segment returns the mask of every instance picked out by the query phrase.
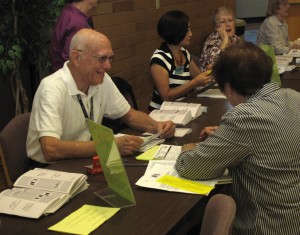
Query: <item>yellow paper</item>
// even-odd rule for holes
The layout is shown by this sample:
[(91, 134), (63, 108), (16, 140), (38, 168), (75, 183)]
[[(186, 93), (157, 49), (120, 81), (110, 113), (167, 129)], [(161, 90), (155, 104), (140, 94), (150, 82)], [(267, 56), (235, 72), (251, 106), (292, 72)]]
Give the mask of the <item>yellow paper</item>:
[(154, 157), (156, 153), (159, 148), (159, 146), (156, 146), (152, 147), (152, 148), (148, 150), (136, 157), (137, 160), (144, 160), (146, 161), (153, 160)]
[(120, 208), (109, 208), (89, 205), (85, 205), (80, 208), (68, 216), (58, 223), (48, 228), (48, 230), (59, 232), (75, 234), (86, 235), (93, 231), (120, 210)]
[(177, 188), (200, 194), (206, 195), (215, 187), (207, 185), (195, 181), (184, 179), (179, 178), (174, 176), (166, 175), (157, 179), (157, 182), (172, 186)]

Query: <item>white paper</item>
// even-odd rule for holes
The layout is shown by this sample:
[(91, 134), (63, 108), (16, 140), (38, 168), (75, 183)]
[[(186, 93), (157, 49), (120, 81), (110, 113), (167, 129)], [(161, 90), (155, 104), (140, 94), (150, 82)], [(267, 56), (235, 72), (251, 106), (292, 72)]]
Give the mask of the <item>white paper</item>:
[(227, 99), (225, 95), (218, 89), (208, 89), (208, 90), (204, 92), (197, 95), (197, 97), (210, 98), (218, 98)]
[[(145, 173), (136, 183), (136, 185), (143, 187), (156, 189), (174, 192), (187, 193), (192, 194), (196, 194), (196, 193), (184, 190), (163, 184), (160, 183), (156, 181), (158, 178), (163, 176), (167, 174), (173, 176), (180, 178), (181, 178), (178, 174), (174, 167), (176, 161), (172, 160), (168, 161), (169, 160), (150, 160), (149, 163)], [(211, 186), (216, 186), (214, 185), (218, 182), (218, 178), (214, 180), (204, 181), (197, 181), (197, 182)]]

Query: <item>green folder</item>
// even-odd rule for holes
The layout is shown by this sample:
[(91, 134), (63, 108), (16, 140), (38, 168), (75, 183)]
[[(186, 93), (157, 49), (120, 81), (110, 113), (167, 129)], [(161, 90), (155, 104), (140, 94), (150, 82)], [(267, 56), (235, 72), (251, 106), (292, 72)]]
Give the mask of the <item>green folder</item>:
[(95, 145), (97, 154), (98, 154), (103, 172), (109, 188), (99, 190), (94, 193), (114, 207), (120, 208), (132, 206), (136, 205), (135, 197), (134, 196), (120, 154), (114, 138), (113, 132), (111, 129), (87, 119), (87, 123)]
[(277, 65), (276, 61), (275, 56), (274, 48), (271, 45), (260, 43), (259, 46), (268, 56), (270, 56), (273, 62), (273, 70), (271, 80), (271, 82), (276, 82), (280, 87), (281, 85), (281, 81)]

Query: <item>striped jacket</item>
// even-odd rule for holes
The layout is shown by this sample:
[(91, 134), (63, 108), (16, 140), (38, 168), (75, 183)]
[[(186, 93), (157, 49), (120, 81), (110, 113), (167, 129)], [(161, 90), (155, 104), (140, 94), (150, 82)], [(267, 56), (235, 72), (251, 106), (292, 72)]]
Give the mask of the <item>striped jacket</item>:
[(237, 204), (237, 215), (234, 223), (233, 234), (246, 235), (277, 235), (300, 235), (300, 107), (300, 93), (290, 89), (281, 89), (274, 83), (269, 83), (253, 95), (244, 103), (238, 105), (223, 116), (218, 129), (204, 141), (197, 144), (196, 148), (190, 151), (182, 152), (177, 161), (176, 168), (181, 175), (190, 179), (209, 179), (221, 176), (227, 167), (233, 179), (233, 195)]

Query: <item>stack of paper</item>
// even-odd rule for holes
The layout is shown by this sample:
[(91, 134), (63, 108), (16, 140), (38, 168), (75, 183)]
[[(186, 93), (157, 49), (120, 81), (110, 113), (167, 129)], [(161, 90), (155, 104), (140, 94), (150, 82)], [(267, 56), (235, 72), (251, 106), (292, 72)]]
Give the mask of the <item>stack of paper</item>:
[(160, 110), (189, 110), (191, 113), (193, 119), (197, 118), (198, 117), (202, 114), (201, 104), (197, 103), (192, 103), (178, 102), (174, 102), (164, 101), (162, 105), (161, 106)]
[(170, 120), (174, 122), (177, 125), (185, 125), (192, 120), (192, 118), (191, 111), (187, 110), (154, 110), (148, 115), (152, 118), (157, 121), (166, 121)]
[(184, 125), (201, 115), (203, 110), (207, 110), (205, 109), (206, 107), (202, 110), (201, 104), (195, 103), (175, 102), (171, 102), (165, 101), (161, 106), (160, 110), (154, 110), (149, 114), (154, 120), (159, 121), (164, 121), (171, 120), (177, 125)]
[(218, 98), (227, 99), (225, 95), (218, 89), (209, 89), (204, 92), (197, 95), (197, 97), (208, 98)]

